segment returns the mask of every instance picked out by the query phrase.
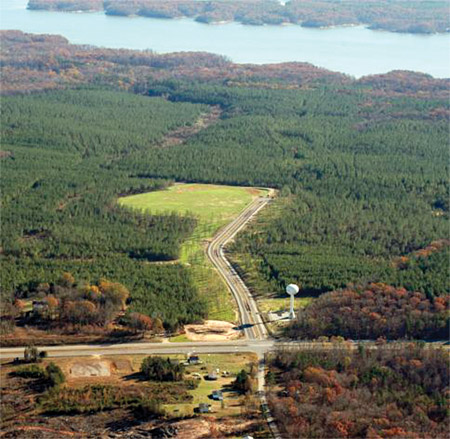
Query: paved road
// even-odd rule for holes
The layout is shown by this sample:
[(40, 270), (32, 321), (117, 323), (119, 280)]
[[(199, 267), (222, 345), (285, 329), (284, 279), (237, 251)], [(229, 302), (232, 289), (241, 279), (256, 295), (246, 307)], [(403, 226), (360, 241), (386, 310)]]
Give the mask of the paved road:
[[(292, 342), (269, 340), (239, 340), (226, 342), (197, 342), (175, 343), (135, 343), (87, 345), (59, 346), (39, 346), (39, 349), (47, 351), (49, 357), (71, 357), (108, 355), (155, 354), (165, 355), (170, 354), (190, 354), (195, 353), (200, 354), (221, 353), (253, 352), (258, 355), (258, 393), (263, 411), (273, 438), (278, 439), (282, 438), (277, 426), (276, 421), (271, 414), (265, 394), (265, 369), (264, 354), (277, 348), (292, 349), (304, 349), (322, 351), (338, 348), (358, 349), (358, 343), (344, 343), (340, 344), (313, 342)], [(23, 356), (24, 348), (0, 348), (0, 360), (9, 359)], [(443, 348), (448, 350), (449, 346), (442, 343), (427, 343), (426, 348)], [(364, 342), (366, 349), (376, 349), (380, 346), (372, 342)], [(385, 345), (392, 348), (403, 347), (408, 343), (392, 343)]]
[(241, 325), (245, 335), (248, 339), (255, 340), (263, 340), (267, 338), (268, 334), (254, 299), (243, 281), (226, 257), (224, 253), (224, 247), (249, 221), (255, 215), (271, 200), (269, 197), (261, 197), (254, 200), (236, 219), (219, 231), (210, 244), (207, 251), (208, 256), (218, 271), (229, 287), (238, 305)]
[[(192, 342), (170, 343), (154, 343), (148, 342), (105, 344), (50, 346), (38, 346), (39, 350), (43, 350), (47, 351), (49, 357), (68, 357), (98, 355), (162, 354), (215, 353), (254, 352), (260, 355), (274, 348), (274, 341), (259, 341), (237, 340), (229, 342)], [(24, 351), (24, 347), (16, 347), (14, 348), (4, 348), (0, 349), (0, 359), (6, 359), (18, 357), (22, 357)]]
[[(175, 343), (122, 343), (106, 345), (105, 344), (52, 346), (43, 346), (39, 348), (48, 352), (49, 356), (54, 357), (94, 355), (141, 354), (162, 354), (195, 352), (202, 353), (254, 352), (260, 355), (273, 348), (275, 342), (267, 340), (268, 333), (257, 308), (256, 303), (245, 284), (224, 255), (224, 247), (248, 222), (254, 216), (272, 199), (268, 197), (259, 197), (254, 200), (236, 219), (220, 230), (210, 243), (207, 252), (209, 257), (230, 288), (238, 304), (241, 323), (247, 340), (227, 341), (229, 342), (197, 342)], [(0, 349), (0, 358), (11, 358), (23, 356), (23, 347), (17, 348), (6, 348)]]
[[(268, 197), (256, 198), (235, 220), (223, 228), (213, 239), (208, 248), (207, 253), (209, 258), (229, 287), (238, 305), (241, 326), (247, 339), (251, 342), (255, 340), (266, 340), (268, 336), (268, 332), (257, 307), (256, 302), (245, 284), (224, 254), (224, 248), (227, 243), (234, 238), (239, 231), (243, 229), (248, 222), (272, 199)], [(272, 416), (265, 395), (265, 357), (264, 353), (273, 348), (273, 342), (266, 345), (258, 345), (254, 343), (247, 347), (251, 347), (258, 355), (259, 360), (258, 364), (258, 393), (260, 397), (261, 406), (264, 407), (268, 425), (274, 439), (278, 439), (281, 437), (275, 421)]]
[[(49, 357), (68, 357), (100, 355), (162, 354), (217, 353), (252, 352), (261, 357), (266, 353), (279, 348), (290, 350), (303, 350), (326, 351), (338, 348), (357, 350), (359, 343), (331, 343), (295, 341), (259, 340), (237, 340), (221, 342), (194, 342), (160, 343), (143, 342), (107, 344), (73, 345), (55, 346), (36, 346), (41, 350), (47, 351)], [(24, 347), (0, 348), (0, 359), (9, 359), (23, 356)], [(448, 351), (450, 347), (442, 342), (426, 343), (426, 348), (442, 348)], [(412, 345), (406, 342), (393, 342), (382, 346), (394, 349)], [(364, 340), (365, 349), (377, 349), (381, 346), (376, 343)]]

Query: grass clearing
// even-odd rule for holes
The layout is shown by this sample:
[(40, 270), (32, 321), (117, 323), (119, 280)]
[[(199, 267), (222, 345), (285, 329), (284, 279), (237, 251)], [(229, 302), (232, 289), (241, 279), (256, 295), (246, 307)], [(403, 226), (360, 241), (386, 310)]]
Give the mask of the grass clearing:
[[(207, 403), (211, 405), (210, 410), (216, 416), (225, 416), (240, 415), (242, 408), (243, 395), (229, 388), (238, 373), (243, 369), (250, 370), (250, 363), (257, 363), (258, 357), (252, 353), (235, 353), (231, 354), (197, 354), (201, 360), (200, 364), (186, 366), (185, 379), (193, 379), (197, 373), (203, 378), (198, 380), (198, 388), (187, 391), (193, 397), (192, 401), (169, 404), (164, 404), (164, 408), (170, 416), (191, 416), (200, 403)], [(71, 388), (78, 388), (88, 385), (98, 384), (109, 385), (114, 385), (125, 388), (138, 385), (144, 388), (154, 386), (156, 382), (148, 381), (141, 381), (138, 376), (132, 376), (139, 371), (143, 360), (150, 355), (137, 354), (135, 355), (115, 355), (57, 358), (50, 360), (62, 368), (67, 378), (65, 385)], [(91, 364), (96, 361), (103, 361), (113, 364), (110, 376), (88, 376), (80, 378), (71, 376), (70, 371), (74, 364)], [(183, 362), (189, 358), (184, 354), (170, 354), (164, 355), (154, 355)], [(210, 398), (213, 390), (222, 390), (224, 395), (224, 402), (216, 401)], [(215, 381), (207, 381), (204, 376), (219, 368), (218, 379)], [(51, 361), (46, 359), (42, 364), (43, 368)], [(229, 376), (221, 376), (224, 371), (228, 372)]]
[[(289, 311), (290, 303), (290, 297), (281, 297), (279, 298), (264, 298), (258, 299), (258, 307), (262, 313), (274, 312)], [(297, 311), (305, 307), (315, 299), (312, 297), (296, 297), (294, 303), (294, 309)]]
[(233, 298), (224, 282), (207, 258), (205, 251), (207, 243), (219, 229), (229, 223), (257, 197), (266, 195), (268, 190), (264, 189), (203, 184), (176, 184), (165, 190), (141, 194), (120, 198), (118, 201), (120, 205), (146, 212), (153, 214), (168, 214), (173, 213), (191, 215), (197, 218), (198, 223), (191, 237), (183, 243), (180, 253), (180, 262), (190, 267), (191, 273), (200, 293), (207, 300), (209, 314), (208, 319), (215, 320), (236, 321), (236, 306)]
[[(197, 365), (188, 366), (186, 370), (188, 378), (196, 373), (200, 374), (202, 378), (199, 382), (199, 386), (195, 389), (188, 392), (194, 397), (191, 403), (175, 404), (168, 404), (163, 407), (173, 416), (187, 415), (192, 415), (195, 407), (202, 403), (207, 403), (211, 405), (210, 409), (214, 416), (231, 416), (241, 414), (243, 395), (229, 388), (235, 378), (235, 375), (243, 369), (249, 370), (250, 364), (258, 362), (256, 354), (236, 353), (234, 354), (200, 354), (199, 356), (202, 363)], [(224, 397), (223, 403), (209, 398), (214, 390), (222, 390)], [(217, 381), (210, 381), (203, 379), (208, 373), (217, 369), (220, 370)], [(231, 375), (226, 377), (221, 376), (223, 371), (227, 371)]]
[(191, 341), (185, 334), (181, 334), (169, 338), (169, 342), (177, 343), (180, 342), (191, 342)]
[[(284, 297), (268, 297), (260, 296), (257, 300), (258, 307), (261, 313), (267, 316), (270, 313), (275, 313), (281, 316), (281, 313), (287, 313), (290, 308), (290, 299), (288, 296)], [(284, 328), (289, 324), (289, 321), (284, 318), (277, 320), (282, 317), (278, 317), (273, 321), (267, 320), (267, 327), (272, 334), (276, 334), (281, 333)], [(296, 313), (301, 309), (302, 309), (312, 302), (316, 298), (308, 296), (306, 297), (295, 297), (294, 305), (294, 309)]]

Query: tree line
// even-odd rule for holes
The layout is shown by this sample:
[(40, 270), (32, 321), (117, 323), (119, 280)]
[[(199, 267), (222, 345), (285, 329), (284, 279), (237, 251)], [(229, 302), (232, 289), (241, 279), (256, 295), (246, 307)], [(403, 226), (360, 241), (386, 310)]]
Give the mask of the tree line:
[[(249, 253), (257, 263), (258, 277), (266, 282), (265, 291), (283, 290), (286, 283), (296, 281), (303, 285), (305, 293), (318, 293), (344, 287), (348, 282), (381, 281), (400, 285), (408, 278), (408, 288), (437, 296), (449, 291), (444, 281), (445, 256), (435, 255), (432, 263), (440, 275), (420, 277), (416, 268), (407, 273), (392, 266), (392, 258), (409, 255), (437, 240), (447, 237), (448, 209), (444, 200), (448, 198), (449, 188), (447, 180), (446, 151), (447, 124), (444, 118), (428, 118), (427, 114), (434, 108), (448, 107), (442, 99), (426, 100), (401, 97), (369, 97), (358, 87), (347, 89), (345, 94), (333, 87), (309, 91), (273, 90), (215, 85), (187, 84), (181, 81), (168, 81), (152, 86), (149, 91), (150, 96), (164, 95), (174, 102), (191, 102), (220, 105), (224, 108), (224, 117), (220, 122), (190, 139), (185, 147), (160, 150), (146, 158), (145, 165), (132, 154), (118, 164), (121, 170), (131, 169), (141, 177), (155, 176), (193, 181), (275, 187), (281, 191), (274, 209), (266, 209), (239, 237), (230, 249), (241, 261)], [(367, 108), (378, 108), (382, 115), (371, 112)]]

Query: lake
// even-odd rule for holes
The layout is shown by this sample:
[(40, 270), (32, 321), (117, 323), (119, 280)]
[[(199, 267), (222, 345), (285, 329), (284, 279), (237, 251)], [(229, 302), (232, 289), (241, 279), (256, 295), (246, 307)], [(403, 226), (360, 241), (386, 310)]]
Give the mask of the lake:
[(450, 77), (450, 34), (423, 35), (405, 34), (369, 30), (361, 26), (326, 29), (314, 29), (297, 26), (246, 26), (236, 23), (217, 25), (200, 24), (190, 19), (167, 20), (141, 17), (120, 17), (106, 16), (103, 12), (85, 13), (71, 13), (40, 11), (30, 11), (26, 9), (27, 0), (0, 0), (0, 29), (16, 29), (32, 33), (62, 34), (72, 43), (117, 48), (140, 49), (151, 49), (158, 53), (185, 51), (205, 51), (223, 55), (238, 63), (275, 63), (295, 61), (306, 62), (357, 77), (369, 74), (382, 73), (397, 69), (419, 71), (438, 77)]

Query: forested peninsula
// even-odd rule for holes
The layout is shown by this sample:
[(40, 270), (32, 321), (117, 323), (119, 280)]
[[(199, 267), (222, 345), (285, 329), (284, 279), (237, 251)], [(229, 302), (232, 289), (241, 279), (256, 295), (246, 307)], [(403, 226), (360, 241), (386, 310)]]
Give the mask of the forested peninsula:
[[(400, 71), (356, 79), (301, 63), (257, 66), (234, 64), (219, 56), (199, 53), (157, 55), (148, 51), (113, 50), (71, 45), (62, 37), (8, 31), (0, 33), (2, 48), (2, 226), (1, 261), (3, 330), (10, 331), (24, 301), (37, 300), (54, 303), (83, 302), (86, 310), (106, 306), (106, 297), (128, 291), (125, 314), (138, 313), (161, 323), (171, 332), (185, 323), (198, 321), (208, 316), (208, 308), (186, 266), (177, 262), (181, 243), (192, 233), (196, 218), (177, 215), (145, 215), (122, 208), (116, 203), (118, 196), (163, 189), (175, 181), (278, 188), (279, 197), (237, 239), (231, 248), (232, 258), (254, 292), (261, 295), (282, 294), (287, 283), (296, 282), (302, 286), (301, 294), (321, 297), (304, 311), (310, 322), (291, 328), (295, 337), (316, 337), (313, 321), (319, 321), (324, 334), (363, 338), (370, 327), (374, 337), (383, 325), (392, 338), (433, 338), (443, 333), (448, 322), (446, 298), (450, 291), (448, 275), (448, 165), (449, 81), (418, 73)], [(213, 106), (221, 109), (220, 117), (212, 124), (176, 145), (162, 147), (166, 136), (194, 123)], [(350, 298), (362, 310), (359, 316), (345, 309)], [(338, 321), (332, 315), (347, 313), (350, 318)], [(105, 310), (104, 328), (111, 324), (106, 317), (116, 315)]]
[(323, 28), (337, 26), (363, 25), (370, 28), (405, 33), (436, 33), (448, 32), (450, 28), (449, 4), (447, 0), (383, 0), (379, 1), (367, 0), (348, 0), (344, 1), (334, 0), (291, 0), (284, 4), (276, 0), (219, 0), (207, 1), (185, 0), (29, 0), (28, 8), (36, 10), (67, 11), (104, 11), (107, 15), (128, 16), (137, 16), (172, 19), (186, 17), (194, 19), (199, 22), (211, 24), (235, 21), (247, 25), (283, 25), (292, 24), (307, 27)]

